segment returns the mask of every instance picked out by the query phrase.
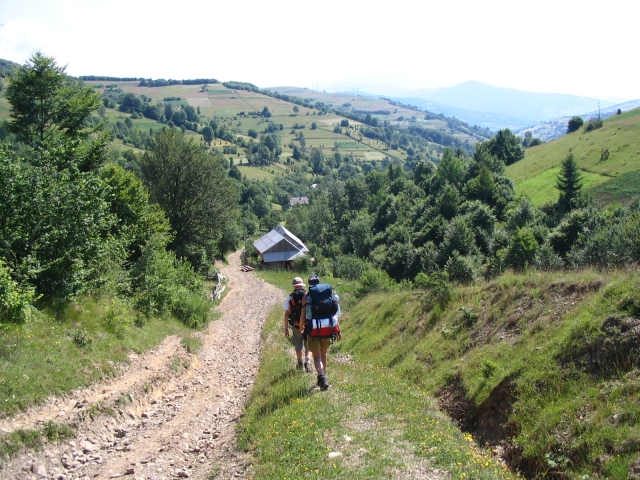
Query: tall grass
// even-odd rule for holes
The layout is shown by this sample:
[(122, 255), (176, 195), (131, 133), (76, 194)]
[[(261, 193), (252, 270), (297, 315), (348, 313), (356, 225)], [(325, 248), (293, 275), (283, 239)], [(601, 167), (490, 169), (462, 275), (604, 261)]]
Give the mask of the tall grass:
[(520, 275), (506, 274), (490, 283), (454, 289), (448, 307), (429, 310), (422, 308), (426, 298), (415, 292), (397, 292), (393, 294), (369, 296), (355, 306), (343, 326), (344, 341), (338, 347), (340, 352), (352, 354), (356, 361), (390, 371), (428, 393), (439, 397), (443, 407), (459, 420), (461, 427), (496, 446), (500, 440), (509, 444), (511, 465), (529, 476), (572, 478), (628, 478), (640, 449), (640, 409), (639, 342), (627, 330), (634, 321), (627, 319), (640, 280), (637, 274), (620, 272), (603, 273), (585, 272), (559, 274), (530, 272)]

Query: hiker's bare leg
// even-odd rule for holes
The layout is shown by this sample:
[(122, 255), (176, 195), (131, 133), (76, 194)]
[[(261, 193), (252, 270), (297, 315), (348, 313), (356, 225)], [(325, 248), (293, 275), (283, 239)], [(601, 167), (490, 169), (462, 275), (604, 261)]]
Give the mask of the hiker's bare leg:
[(320, 359), (323, 366), (326, 371), (327, 361), (327, 349), (325, 348), (323, 348), (320, 353)]
[(318, 374), (320, 375), (324, 375), (324, 365), (322, 361), (321, 352), (314, 352), (313, 355), (314, 365)]

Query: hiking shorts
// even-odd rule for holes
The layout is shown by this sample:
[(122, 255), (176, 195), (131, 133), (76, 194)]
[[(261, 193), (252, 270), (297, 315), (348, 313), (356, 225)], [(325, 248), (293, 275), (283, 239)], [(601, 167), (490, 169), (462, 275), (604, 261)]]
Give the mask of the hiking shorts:
[(331, 338), (322, 338), (312, 337), (308, 336), (308, 347), (311, 352), (315, 354), (321, 352), (321, 350), (327, 350), (331, 343)]
[(306, 347), (301, 330), (298, 328), (293, 327), (292, 329), (292, 333), (291, 342), (293, 345), (295, 349), (295, 351), (301, 351)]

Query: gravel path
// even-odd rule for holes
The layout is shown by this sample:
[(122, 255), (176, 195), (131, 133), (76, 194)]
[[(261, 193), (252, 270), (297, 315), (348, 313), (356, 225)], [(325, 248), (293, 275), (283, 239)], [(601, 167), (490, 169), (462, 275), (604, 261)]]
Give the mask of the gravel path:
[(0, 421), (0, 431), (10, 432), (18, 428), (32, 428), (47, 421), (78, 423), (77, 437), (57, 445), (49, 443), (43, 451), (24, 454), (0, 466), (0, 479), (106, 479), (123, 477), (127, 479), (172, 479), (249, 478), (249, 457), (236, 449), (235, 427), (245, 405), (259, 365), (261, 330), (266, 316), (272, 305), (281, 303), (286, 293), (248, 273), (240, 272), (240, 255), (237, 251), (229, 257), (229, 266), (218, 266), (228, 278), (228, 293), (218, 308), (223, 316), (209, 325), (207, 333), (202, 335), (203, 347), (197, 355), (189, 355), (176, 337), (169, 337), (155, 350), (142, 356), (132, 355), (130, 363), (120, 377), (111, 382), (51, 400), (44, 406), (7, 420)]

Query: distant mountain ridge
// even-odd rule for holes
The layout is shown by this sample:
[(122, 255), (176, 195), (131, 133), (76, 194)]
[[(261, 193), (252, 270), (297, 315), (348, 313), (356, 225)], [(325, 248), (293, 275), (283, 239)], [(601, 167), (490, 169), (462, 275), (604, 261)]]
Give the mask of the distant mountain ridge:
[[(429, 111), (455, 117), (469, 124), (489, 128), (495, 131), (506, 127), (515, 130), (560, 117), (578, 115), (582, 112), (598, 110), (598, 104), (603, 109), (613, 106), (613, 102), (565, 94), (538, 93), (494, 86), (476, 81), (467, 81), (451, 87), (442, 87), (431, 89), (419, 89), (397, 94), (403, 90), (398, 87), (394, 89), (385, 84), (363, 83), (367, 90), (375, 92), (369, 95), (378, 96), (383, 95), (405, 104), (410, 104)], [(348, 84), (343, 81), (341, 91), (345, 91)], [(360, 89), (360, 95), (365, 93)]]

